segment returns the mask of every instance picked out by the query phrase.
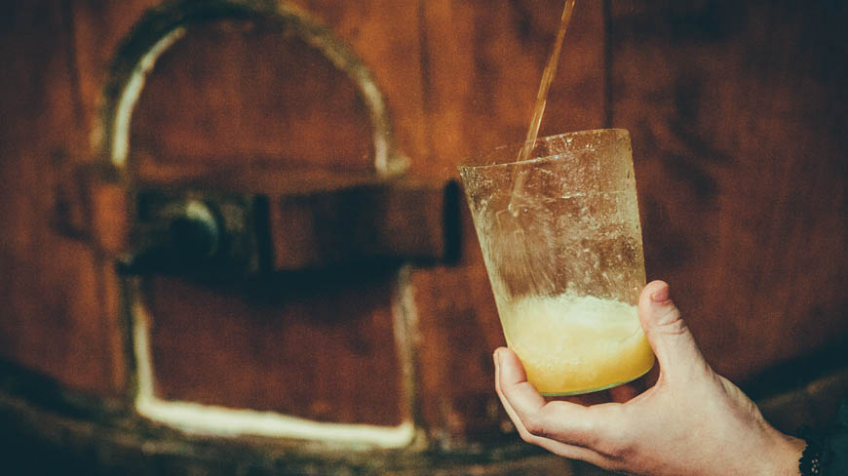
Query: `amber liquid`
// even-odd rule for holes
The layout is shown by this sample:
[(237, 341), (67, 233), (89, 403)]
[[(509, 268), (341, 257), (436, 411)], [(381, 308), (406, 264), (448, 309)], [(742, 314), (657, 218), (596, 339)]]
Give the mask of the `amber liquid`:
[(545, 108), (548, 94), (551, 84), (556, 73), (557, 66), (561, 51), (564, 37), (571, 19), (574, 6), (576, 0), (566, 0), (563, 11), (553, 50), (550, 55), (543, 73), (535, 104), (533, 116), (526, 138), (525, 143), (520, 152), (518, 158), (519, 161), (528, 159), (532, 151), (539, 132), (541, 121)]
[(571, 395), (604, 389), (634, 380), (648, 372), (654, 364), (654, 356), (639, 323), (636, 306), (617, 301), (569, 294), (553, 297), (535, 297), (525, 298), (503, 308), (501, 315), (508, 344), (518, 355), (525, 369), (528, 380), (542, 395)]

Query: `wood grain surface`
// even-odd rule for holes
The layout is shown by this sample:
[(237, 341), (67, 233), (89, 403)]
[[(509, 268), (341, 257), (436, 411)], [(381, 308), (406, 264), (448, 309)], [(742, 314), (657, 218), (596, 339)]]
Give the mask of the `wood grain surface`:
[(687, 6), (614, 1), (611, 20), (613, 125), (631, 129), (642, 212), (648, 277), (668, 280), (708, 360), (731, 379), (744, 381), (768, 366), (844, 340), (848, 327), (846, 228), (846, 95), (844, 86), (848, 38), (839, 25), (848, 15), (837, 3), (824, 1), (799, 4), (764, 2), (695, 2)]

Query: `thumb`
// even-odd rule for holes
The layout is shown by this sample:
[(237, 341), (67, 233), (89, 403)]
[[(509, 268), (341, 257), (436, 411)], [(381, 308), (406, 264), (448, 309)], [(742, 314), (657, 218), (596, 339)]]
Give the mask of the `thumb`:
[(679, 310), (671, 299), (668, 284), (662, 281), (653, 281), (644, 288), (641, 294), (639, 302), (638, 313), (642, 327), (659, 363), (661, 372), (669, 378), (689, 378), (693, 376), (693, 372), (702, 371), (709, 368), (705, 362), (691, 332), (683, 319)]

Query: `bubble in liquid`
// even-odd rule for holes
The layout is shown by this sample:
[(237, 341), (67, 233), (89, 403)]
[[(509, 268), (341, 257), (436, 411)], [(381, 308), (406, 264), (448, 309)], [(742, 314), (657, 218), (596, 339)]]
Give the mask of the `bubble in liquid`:
[(514, 202), (515, 201), (511, 201), (508, 205), (507, 209), (514, 218), (517, 218), (519, 214), (519, 209)]

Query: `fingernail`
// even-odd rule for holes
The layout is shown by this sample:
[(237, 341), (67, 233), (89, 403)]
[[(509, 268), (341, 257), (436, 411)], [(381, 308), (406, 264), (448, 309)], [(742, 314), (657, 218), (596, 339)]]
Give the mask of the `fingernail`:
[(652, 302), (660, 304), (667, 302), (669, 299), (669, 287), (666, 285), (659, 290), (651, 294), (650, 298)]

